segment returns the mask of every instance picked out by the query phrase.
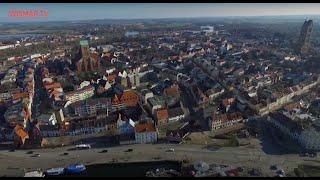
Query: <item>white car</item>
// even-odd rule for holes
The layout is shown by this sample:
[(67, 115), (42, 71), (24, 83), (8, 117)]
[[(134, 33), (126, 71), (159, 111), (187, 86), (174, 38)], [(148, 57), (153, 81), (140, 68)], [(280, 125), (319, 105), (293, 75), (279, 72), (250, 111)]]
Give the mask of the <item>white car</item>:
[(77, 147), (75, 148), (82, 149), (90, 149), (91, 147), (91, 145), (89, 144), (80, 144), (75, 146)]
[(172, 152), (176, 151), (172, 148), (171, 148), (166, 151), (168, 152)]

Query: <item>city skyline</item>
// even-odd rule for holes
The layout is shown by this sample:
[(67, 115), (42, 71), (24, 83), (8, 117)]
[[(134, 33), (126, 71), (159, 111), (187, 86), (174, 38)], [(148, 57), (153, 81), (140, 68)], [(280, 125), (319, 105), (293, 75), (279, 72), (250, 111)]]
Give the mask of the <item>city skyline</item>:
[[(320, 4), (284, 3), (274, 4), (276, 3), (171, 3), (173, 4), (165, 3), (115, 3), (105, 4), (101, 3), (93, 4), (82, 4), (84, 3), (74, 4), (69, 3), (63, 4), (59, 3), (33, 4), (9, 4), (3, 3), (0, 7), (0, 22), (19, 22), (23, 21), (27, 22), (46, 21), (73, 21), (82, 20), (105, 19), (150, 19), (173, 18), (190, 18), (213, 17), (251, 16), (275, 16), (298, 15), (319, 15)], [(47, 17), (9, 17), (8, 12), (12, 10), (47, 10), (49, 14)], [(90, 14), (84, 13), (89, 9), (95, 9)]]

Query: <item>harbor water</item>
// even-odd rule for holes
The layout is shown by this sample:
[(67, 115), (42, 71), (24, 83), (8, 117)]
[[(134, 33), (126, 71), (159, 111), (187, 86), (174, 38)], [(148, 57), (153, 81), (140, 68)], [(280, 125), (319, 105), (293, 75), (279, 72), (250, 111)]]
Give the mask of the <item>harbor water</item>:
[(86, 176), (93, 177), (145, 177), (147, 171), (159, 169), (163, 168), (168, 169), (172, 169), (177, 171), (181, 171), (181, 162), (173, 161), (157, 161), (155, 162), (147, 162), (125, 163), (119, 163), (103, 164), (87, 165), (86, 167), (86, 171), (87, 172), (76, 175), (67, 175), (65, 176), (80, 177)]

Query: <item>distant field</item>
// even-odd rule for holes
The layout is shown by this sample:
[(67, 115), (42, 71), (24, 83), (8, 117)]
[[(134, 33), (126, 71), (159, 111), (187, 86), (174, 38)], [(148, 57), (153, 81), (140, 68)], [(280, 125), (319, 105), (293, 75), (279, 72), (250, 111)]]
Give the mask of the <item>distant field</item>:
[(4, 28), (0, 29), (0, 35), (11, 35), (28, 34), (45, 34), (62, 33), (69, 33), (74, 32), (74, 28), (73, 30), (72, 27), (71, 27), (64, 29), (63, 29), (59, 27), (45, 27), (33, 28), (35, 27), (29, 28), (18, 27), (16, 28)]

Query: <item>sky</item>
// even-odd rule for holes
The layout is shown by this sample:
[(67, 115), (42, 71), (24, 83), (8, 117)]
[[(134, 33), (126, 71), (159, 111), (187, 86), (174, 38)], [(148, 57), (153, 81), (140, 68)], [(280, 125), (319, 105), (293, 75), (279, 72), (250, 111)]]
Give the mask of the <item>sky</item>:
[[(259, 16), (282, 15), (315, 15), (320, 14), (320, 4), (305, 3), (117, 3), (104, 3), (106, 4), (94, 3), (91, 4), (87, 3), (69, 3), (33, 3), (14, 3), (0, 3), (0, 22), (38, 21), (50, 21), (73, 20), (109, 19), (138, 19), (161, 18), (201, 17), (241, 16)], [(11, 10), (48, 10), (48, 17), (9, 17), (7, 13)]]

